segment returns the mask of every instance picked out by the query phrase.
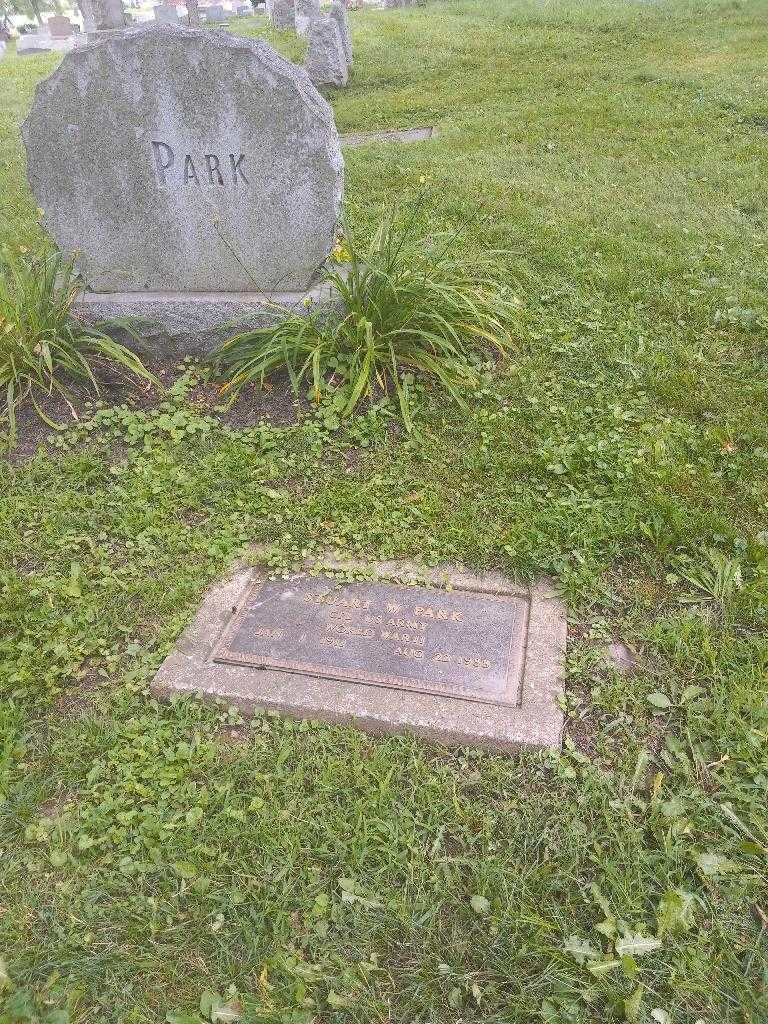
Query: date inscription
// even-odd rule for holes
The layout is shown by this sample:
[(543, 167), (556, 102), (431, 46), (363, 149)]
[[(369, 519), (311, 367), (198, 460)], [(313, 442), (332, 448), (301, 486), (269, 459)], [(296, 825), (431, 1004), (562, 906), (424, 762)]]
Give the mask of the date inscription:
[(516, 706), (520, 699), (528, 620), (527, 598), (374, 583), (338, 584), (327, 578), (298, 576), (292, 579), (255, 584), (224, 634), (214, 654), (214, 661), (371, 685), (390, 687), (473, 701)]

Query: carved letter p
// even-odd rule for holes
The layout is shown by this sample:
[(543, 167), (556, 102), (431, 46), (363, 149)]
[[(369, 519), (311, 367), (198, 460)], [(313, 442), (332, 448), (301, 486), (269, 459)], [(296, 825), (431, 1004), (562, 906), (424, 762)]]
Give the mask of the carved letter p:
[[(175, 157), (173, 151), (170, 146), (162, 142), (152, 141), (152, 145), (156, 169), (162, 185), (166, 184), (166, 171), (173, 165)], [(166, 159), (163, 163), (163, 155)]]

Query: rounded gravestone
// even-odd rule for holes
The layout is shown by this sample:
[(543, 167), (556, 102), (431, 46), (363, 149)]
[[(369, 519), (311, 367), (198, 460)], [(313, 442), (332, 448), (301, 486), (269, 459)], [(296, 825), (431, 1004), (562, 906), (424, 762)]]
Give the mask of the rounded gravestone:
[(165, 25), (150, 25), (109, 36), (67, 54), (58, 69), (39, 86), (23, 131), (28, 157), (28, 176), (46, 226), (62, 251), (76, 252), (76, 264), (93, 292), (240, 292), (304, 290), (332, 248), (341, 204), (344, 165), (331, 109), (302, 70), (287, 62), (265, 43), (216, 32)]

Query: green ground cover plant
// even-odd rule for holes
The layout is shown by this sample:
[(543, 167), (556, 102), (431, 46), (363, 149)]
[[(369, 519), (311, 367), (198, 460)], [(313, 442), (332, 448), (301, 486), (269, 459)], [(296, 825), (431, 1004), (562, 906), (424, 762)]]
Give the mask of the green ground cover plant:
[[(153, 404), (101, 400), (80, 408), (78, 423), (3, 462), (0, 472), (0, 1012), (3, 1021), (333, 1024), (385, 1022), (760, 1024), (768, 1018), (766, 938), (768, 591), (768, 328), (765, 185), (768, 167), (764, 6), (759, 0), (540, 4), (461, 0), (410, 9), (353, 13), (354, 81), (331, 99), (342, 131), (438, 124), (438, 137), (428, 145), (347, 150), (346, 212), (356, 237), (371, 238), (382, 205), (428, 178), (436, 234), (470, 223), (460, 256), (494, 250), (513, 305), (514, 359), (480, 368), (469, 411), (447, 404), (427, 385), (418, 390), (412, 435), (400, 431), (387, 403), (343, 417), (281, 406), (278, 384), (264, 408), (245, 389), (229, 417), (205, 370), (186, 363)], [(229, 706), (156, 702), (147, 689), (154, 671), (196, 609), (202, 593), (253, 541), (266, 545), (276, 570), (329, 548), (378, 559), (400, 557), (497, 567), (522, 579), (550, 574), (569, 605), (566, 743), (561, 754), (504, 757), (262, 715), (247, 723)], [(56, 60), (8, 55), (0, 63), (0, 229), (7, 244), (29, 246), (41, 231), (24, 179), (18, 128), (36, 82)], [(604, 655), (616, 636), (636, 650), (635, 671), (624, 675)], [(267, 33), (255, 17), (242, 31)]]
[(296, 395), (305, 387), (318, 405), (332, 388), (343, 418), (355, 413), (363, 399), (370, 399), (375, 390), (394, 393), (406, 430), (414, 430), (412, 391), (415, 373), (431, 379), (463, 408), (478, 382), (478, 366), (492, 354), (506, 357), (514, 346), (507, 325), (514, 308), (490, 270), (490, 257), (486, 257), (486, 275), (477, 264), (471, 269), (461, 263), (452, 251), (458, 231), (447, 238), (429, 238), (419, 233), (429, 218), (426, 194), (420, 194), (407, 206), (386, 209), (367, 248), (361, 251), (350, 235), (336, 246), (333, 262), (323, 271), (322, 281), (338, 294), (344, 315), (330, 317), (323, 309), (290, 316), (275, 325), (232, 337), (213, 357), (214, 371), (223, 379), (222, 393), (236, 397), (247, 384), (262, 384), (274, 372), (287, 369)]

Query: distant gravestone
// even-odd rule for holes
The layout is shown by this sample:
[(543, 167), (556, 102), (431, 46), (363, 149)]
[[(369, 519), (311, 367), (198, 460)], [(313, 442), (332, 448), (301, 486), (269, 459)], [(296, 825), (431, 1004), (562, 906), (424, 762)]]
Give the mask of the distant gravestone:
[(308, 46), (305, 64), (306, 69), (313, 82), (317, 85), (345, 86), (348, 81), (348, 64), (338, 24), (332, 17), (321, 16), (311, 19), (308, 35)]
[(180, 20), (179, 12), (176, 7), (170, 4), (160, 4), (154, 7), (153, 12), (155, 20), (162, 23), (179, 24)]
[[(104, 37), (67, 55), (59, 67), (39, 88), (23, 130), (30, 183), (49, 231), (62, 251), (76, 253), (76, 263), (91, 293), (128, 293), (138, 312), (145, 294), (173, 293), (181, 303), (192, 293), (225, 293), (304, 292), (333, 246), (341, 202), (344, 168), (331, 109), (304, 74), (263, 42), (202, 30), (151, 24)], [(161, 301), (152, 299), (151, 315), (162, 317)]]
[(352, 46), (352, 41), (347, 6), (345, 0), (333, 0), (330, 10), (330, 16), (336, 23), (338, 28), (348, 67), (351, 66), (353, 61)]
[(310, 25), (313, 19), (319, 16), (320, 12), (319, 0), (295, 0), (295, 29), (298, 35), (306, 37), (309, 33)]
[(296, 12), (294, 0), (272, 0), (268, 11), (274, 28), (279, 31), (296, 31)]
[(2, 58), (5, 53), (6, 47), (6, 43), (4, 40), (0, 39), (0, 58)]
[(52, 41), (50, 36), (36, 33), (29, 33), (24, 35), (19, 36), (16, 46), (16, 51), (17, 55), (31, 55), (49, 51), (53, 48)]
[(126, 16), (122, 4), (122, 0), (92, 0), (92, 8), (94, 28), (94, 33), (122, 31), (126, 25)]
[(74, 33), (74, 27), (71, 21), (67, 17), (60, 15), (54, 15), (48, 19), (46, 26), (52, 39), (61, 39), (71, 37)]
[(222, 4), (213, 4), (204, 9), (205, 21), (213, 23), (222, 22), (227, 20), (228, 15)]

